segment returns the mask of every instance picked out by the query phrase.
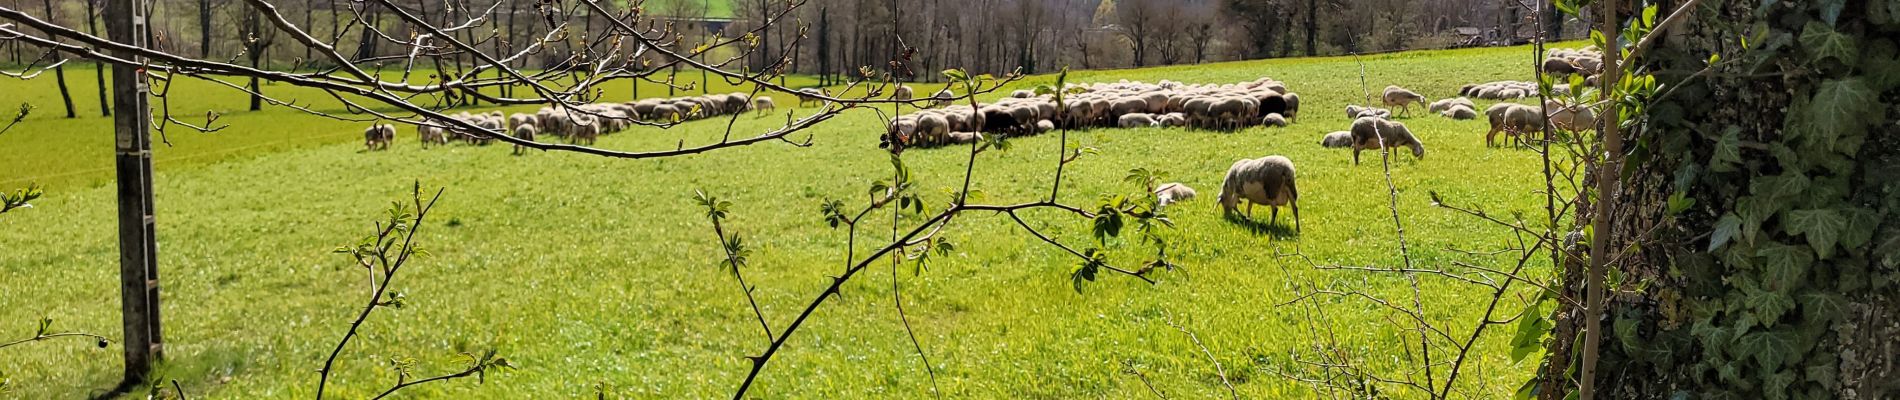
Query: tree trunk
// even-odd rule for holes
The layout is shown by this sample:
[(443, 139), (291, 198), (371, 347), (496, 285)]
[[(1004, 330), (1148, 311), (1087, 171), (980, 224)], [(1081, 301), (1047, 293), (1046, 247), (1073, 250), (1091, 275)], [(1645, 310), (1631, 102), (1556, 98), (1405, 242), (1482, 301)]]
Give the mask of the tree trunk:
[[(111, 116), (111, 106), (105, 76), (109, 67), (102, 62), (94, 61), (96, 85), (98, 89), (98, 97), (103, 116)], [(97, 23), (100, 16), (96, 8), (100, 0), (87, 0), (88, 33), (100, 37), (99, 29)]]
[[(67, 118), (76, 118), (76, 113), (66, 81), (64, 73), (63, 65), (54, 67), (55, 78), (64, 106)], [(45, 18), (49, 21), (56, 21), (52, 5), (51, 0), (42, 0), (45, 7)], [(52, 32), (48, 32), (46, 37), (55, 37)], [(57, 59), (57, 53), (55, 50), (55, 56)]]
[(1312, 57), (1317, 55), (1316, 50), (1317, 23), (1316, 15), (1318, 11), (1317, 0), (1308, 0), (1307, 3), (1304, 25), (1305, 31), (1305, 45), (1304, 49), (1306, 56)]
[(200, 56), (207, 59), (211, 58), (211, 40), (212, 36), (211, 31), (212, 19), (211, 6), (211, 0), (199, 0), (199, 14), (200, 42)]

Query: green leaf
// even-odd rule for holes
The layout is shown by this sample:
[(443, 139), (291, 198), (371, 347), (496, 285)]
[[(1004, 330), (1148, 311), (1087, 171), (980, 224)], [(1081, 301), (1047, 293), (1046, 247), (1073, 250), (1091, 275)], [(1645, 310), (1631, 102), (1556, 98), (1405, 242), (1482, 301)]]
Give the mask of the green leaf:
[(1820, 12), (1822, 21), (1826, 22), (1829, 27), (1837, 27), (1839, 17), (1846, 5), (1846, 0), (1817, 0), (1814, 4)]
[(1762, 331), (1750, 333), (1741, 337), (1736, 344), (1738, 350), (1745, 354), (1751, 355), (1760, 369), (1769, 371), (1778, 370), (1785, 361), (1789, 360), (1795, 351), (1793, 332), (1777, 331)]
[(1806, 248), (1778, 243), (1769, 242), (1762, 245), (1757, 251), (1756, 256), (1763, 257), (1765, 271), (1763, 287), (1773, 290), (1785, 290), (1801, 286), (1807, 271), (1813, 262), (1813, 257)]
[(1848, 221), (1840, 212), (1830, 209), (1820, 209), (1816, 210), (1797, 210), (1788, 212), (1784, 220), (1789, 234), (1804, 235), (1819, 259), (1827, 259), (1831, 257), (1836, 244), (1843, 232), (1847, 230)]
[[(1865, 48), (1860, 66), (1861, 71), (1876, 91), (1885, 91), (1890, 90), (1900, 85), (1900, 50), (1893, 41), (1883, 39), (1877, 39)], [(1900, 0), (1892, 0), (1896, 7), (1900, 7)]]
[(1802, 314), (1806, 321), (1810, 323), (1826, 324), (1835, 320), (1845, 313), (1847, 306), (1847, 298), (1837, 293), (1832, 293), (1826, 290), (1813, 290), (1798, 296)]
[(1803, 28), (1798, 39), (1809, 54), (1809, 60), (1812, 64), (1829, 58), (1833, 58), (1847, 65), (1855, 65), (1858, 60), (1859, 50), (1852, 37), (1837, 31), (1818, 21), (1809, 21)]
[(1803, 120), (1809, 129), (1803, 133), (1810, 143), (1832, 146), (1837, 138), (1848, 135), (1858, 136), (1868, 123), (1879, 121), (1884, 113), (1877, 92), (1873, 91), (1864, 78), (1852, 78), (1827, 80), (1820, 84), (1811, 101), (1806, 106)]
[(1679, 191), (1671, 194), (1667, 201), (1667, 214), (1674, 215), (1678, 215), (1692, 207), (1696, 204), (1696, 199), (1686, 197), (1684, 192)]
[(1771, 373), (1766, 371), (1774, 371), (1774, 369), (1764, 369), (1760, 376), (1762, 384), (1760, 393), (1764, 395), (1764, 400), (1783, 400), (1788, 399), (1789, 387), (1796, 379), (1793, 370), (1783, 370)]
[(1710, 170), (1718, 172), (1730, 172), (1736, 170), (1735, 166), (1741, 162), (1740, 137), (1740, 128), (1736, 126), (1730, 126), (1719, 139), (1710, 160), (1709, 165)]
[(1843, 215), (1846, 219), (1847, 225), (1845, 229), (1841, 234), (1839, 243), (1846, 249), (1860, 249), (1871, 240), (1875, 230), (1880, 221), (1880, 213), (1864, 208), (1852, 207), (1844, 210)]
[(1733, 213), (1728, 213), (1723, 216), (1715, 225), (1708, 251), (1713, 252), (1729, 242), (1737, 234), (1743, 221)]

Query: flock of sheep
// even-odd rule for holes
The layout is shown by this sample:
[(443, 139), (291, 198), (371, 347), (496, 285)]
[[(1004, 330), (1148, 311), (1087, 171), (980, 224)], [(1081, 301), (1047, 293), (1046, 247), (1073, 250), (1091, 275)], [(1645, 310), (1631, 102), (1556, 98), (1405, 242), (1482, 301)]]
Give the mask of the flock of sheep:
[[(638, 121), (663, 124), (736, 114), (754, 110), (771, 111), (776, 106), (770, 97), (762, 96), (754, 98), (745, 93), (732, 93), (670, 98), (654, 98), (622, 103), (593, 103), (570, 107), (544, 107), (533, 113), (506, 114), (498, 110), (476, 114), (461, 112), (448, 117), (489, 130), (503, 132), (519, 139), (532, 140), (543, 134), (564, 139), (577, 144), (593, 144), (599, 136), (627, 130)], [(460, 142), (475, 145), (488, 145), (495, 139), (480, 133), (444, 128), (447, 124), (439, 123), (432, 125), (417, 125), (418, 136), (423, 147)], [(387, 149), (396, 136), (394, 125), (376, 124), (365, 130), (365, 145), (368, 150)], [(524, 148), (516, 145), (514, 152), (519, 155)]]
[[(955, 96), (946, 92), (937, 93), (930, 108), (895, 117), (888, 122), (884, 143), (898, 143), (906, 147), (931, 147), (972, 142), (980, 137), (976, 132), (1013, 136), (1029, 136), (1056, 129), (1164, 127), (1180, 127), (1217, 130), (1235, 130), (1253, 126), (1285, 127), (1298, 114), (1299, 96), (1287, 90), (1284, 83), (1266, 77), (1254, 81), (1231, 84), (1188, 84), (1164, 80), (1154, 84), (1124, 80), (1113, 83), (1072, 84), (1063, 89), (1066, 108), (1060, 110), (1053, 95), (1020, 90), (992, 103), (951, 105), (941, 99)], [(909, 87), (900, 87), (896, 95), (908, 100)]]
[[(952, 104), (956, 95), (947, 90), (934, 94), (923, 109), (890, 119), (883, 140), (886, 145), (921, 148), (970, 143), (982, 139), (980, 132), (1009, 137), (1034, 135), (1062, 128), (1182, 128), (1232, 131), (1256, 126), (1286, 127), (1299, 113), (1299, 97), (1282, 82), (1264, 77), (1253, 81), (1229, 84), (1190, 84), (1165, 80), (1153, 84), (1127, 80), (1111, 83), (1072, 84), (1063, 88), (1065, 107), (1059, 107), (1052, 95), (1019, 90), (991, 103)], [(533, 114), (459, 113), (451, 117), (530, 141), (542, 133), (590, 145), (598, 135), (625, 130), (637, 121), (668, 123), (776, 108), (771, 98), (735, 93), (616, 103), (598, 103), (569, 108), (546, 107)], [(1480, 114), (1470, 97), (1505, 100), (1539, 96), (1536, 83), (1505, 81), (1468, 85), (1460, 89), (1460, 96), (1427, 103), (1427, 96), (1398, 86), (1387, 86), (1380, 97), (1383, 108), (1348, 104), (1345, 111), (1351, 122), (1349, 130), (1332, 132), (1321, 139), (1322, 147), (1352, 148), (1354, 164), (1359, 164), (1361, 151), (1369, 149), (1408, 148), (1416, 159), (1425, 157), (1425, 146), (1399, 118), (1411, 116), (1413, 107), (1454, 120), (1476, 119)], [(1299, 230), (1298, 194), (1294, 162), (1282, 155), (1235, 161), (1224, 177), (1218, 200), (1225, 214), (1240, 212), (1242, 200), (1246, 202), (1244, 216), (1250, 219), (1255, 203), (1272, 209), (1271, 223), (1276, 223), (1279, 207), (1292, 208), (1295, 231)], [(1554, 128), (1575, 131), (1595, 129), (1596, 117), (1589, 107), (1551, 100), (1541, 106), (1502, 102), (1483, 110), (1491, 128), (1485, 139), (1489, 147), (1500, 132), (1514, 139), (1522, 135), (1543, 132), (1546, 120)], [(1543, 67), (1551, 73), (1588, 74), (1595, 72), (1592, 49), (1554, 51)], [(424, 146), (460, 141), (483, 145), (494, 139), (425, 125), (418, 129)], [(1162, 205), (1193, 199), (1196, 191), (1181, 183), (1166, 183), (1155, 190)], [(364, 131), (369, 150), (386, 149), (395, 136), (395, 126), (380, 123)], [(801, 104), (822, 103), (821, 91), (803, 88), (796, 95)], [(913, 88), (900, 85), (892, 93), (893, 100), (913, 100)], [(1568, 91), (1567, 85), (1559, 85), (1554, 91)]]

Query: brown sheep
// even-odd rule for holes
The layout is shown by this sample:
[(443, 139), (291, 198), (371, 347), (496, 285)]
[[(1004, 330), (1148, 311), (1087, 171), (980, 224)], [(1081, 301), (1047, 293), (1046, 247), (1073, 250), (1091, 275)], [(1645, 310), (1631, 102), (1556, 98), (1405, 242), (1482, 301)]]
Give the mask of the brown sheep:
[(1383, 94), (1383, 102), (1386, 107), (1392, 107), (1396, 106), (1401, 108), (1401, 115), (1409, 116), (1409, 107), (1414, 103), (1423, 103), (1427, 100), (1425, 96), (1409, 90), (1393, 85), (1386, 88)]
[(1353, 160), (1355, 165), (1360, 164), (1360, 152), (1365, 149), (1388, 149), (1394, 147), (1410, 147), (1415, 157), (1422, 159), (1425, 153), (1423, 145), (1403, 123), (1372, 117), (1363, 117), (1354, 121), (1351, 129), (1353, 141)]

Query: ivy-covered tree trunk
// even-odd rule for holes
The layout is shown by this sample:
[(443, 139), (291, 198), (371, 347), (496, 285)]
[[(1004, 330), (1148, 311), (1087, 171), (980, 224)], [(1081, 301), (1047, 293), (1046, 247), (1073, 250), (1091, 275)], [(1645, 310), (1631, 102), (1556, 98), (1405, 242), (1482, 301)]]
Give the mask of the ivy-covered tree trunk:
[[(1615, 261), (1596, 384), (1600, 398), (1879, 399), (1900, 397), (1900, 124), (1900, 0), (1830, 0), (1806, 1), (1708, 0), (1636, 61), (1659, 88), (1626, 103), (1635, 119), (1629, 126), (1628, 166), (1622, 170), (1622, 194), (1606, 202), (1618, 211), (1614, 242), (1634, 252)], [(1574, 336), (1559, 334), (1551, 349), (1570, 349)], [(1663, 16), (1685, 0), (1660, 1)], [(1557, 312), (1575, 327), (1581, 312)]]

